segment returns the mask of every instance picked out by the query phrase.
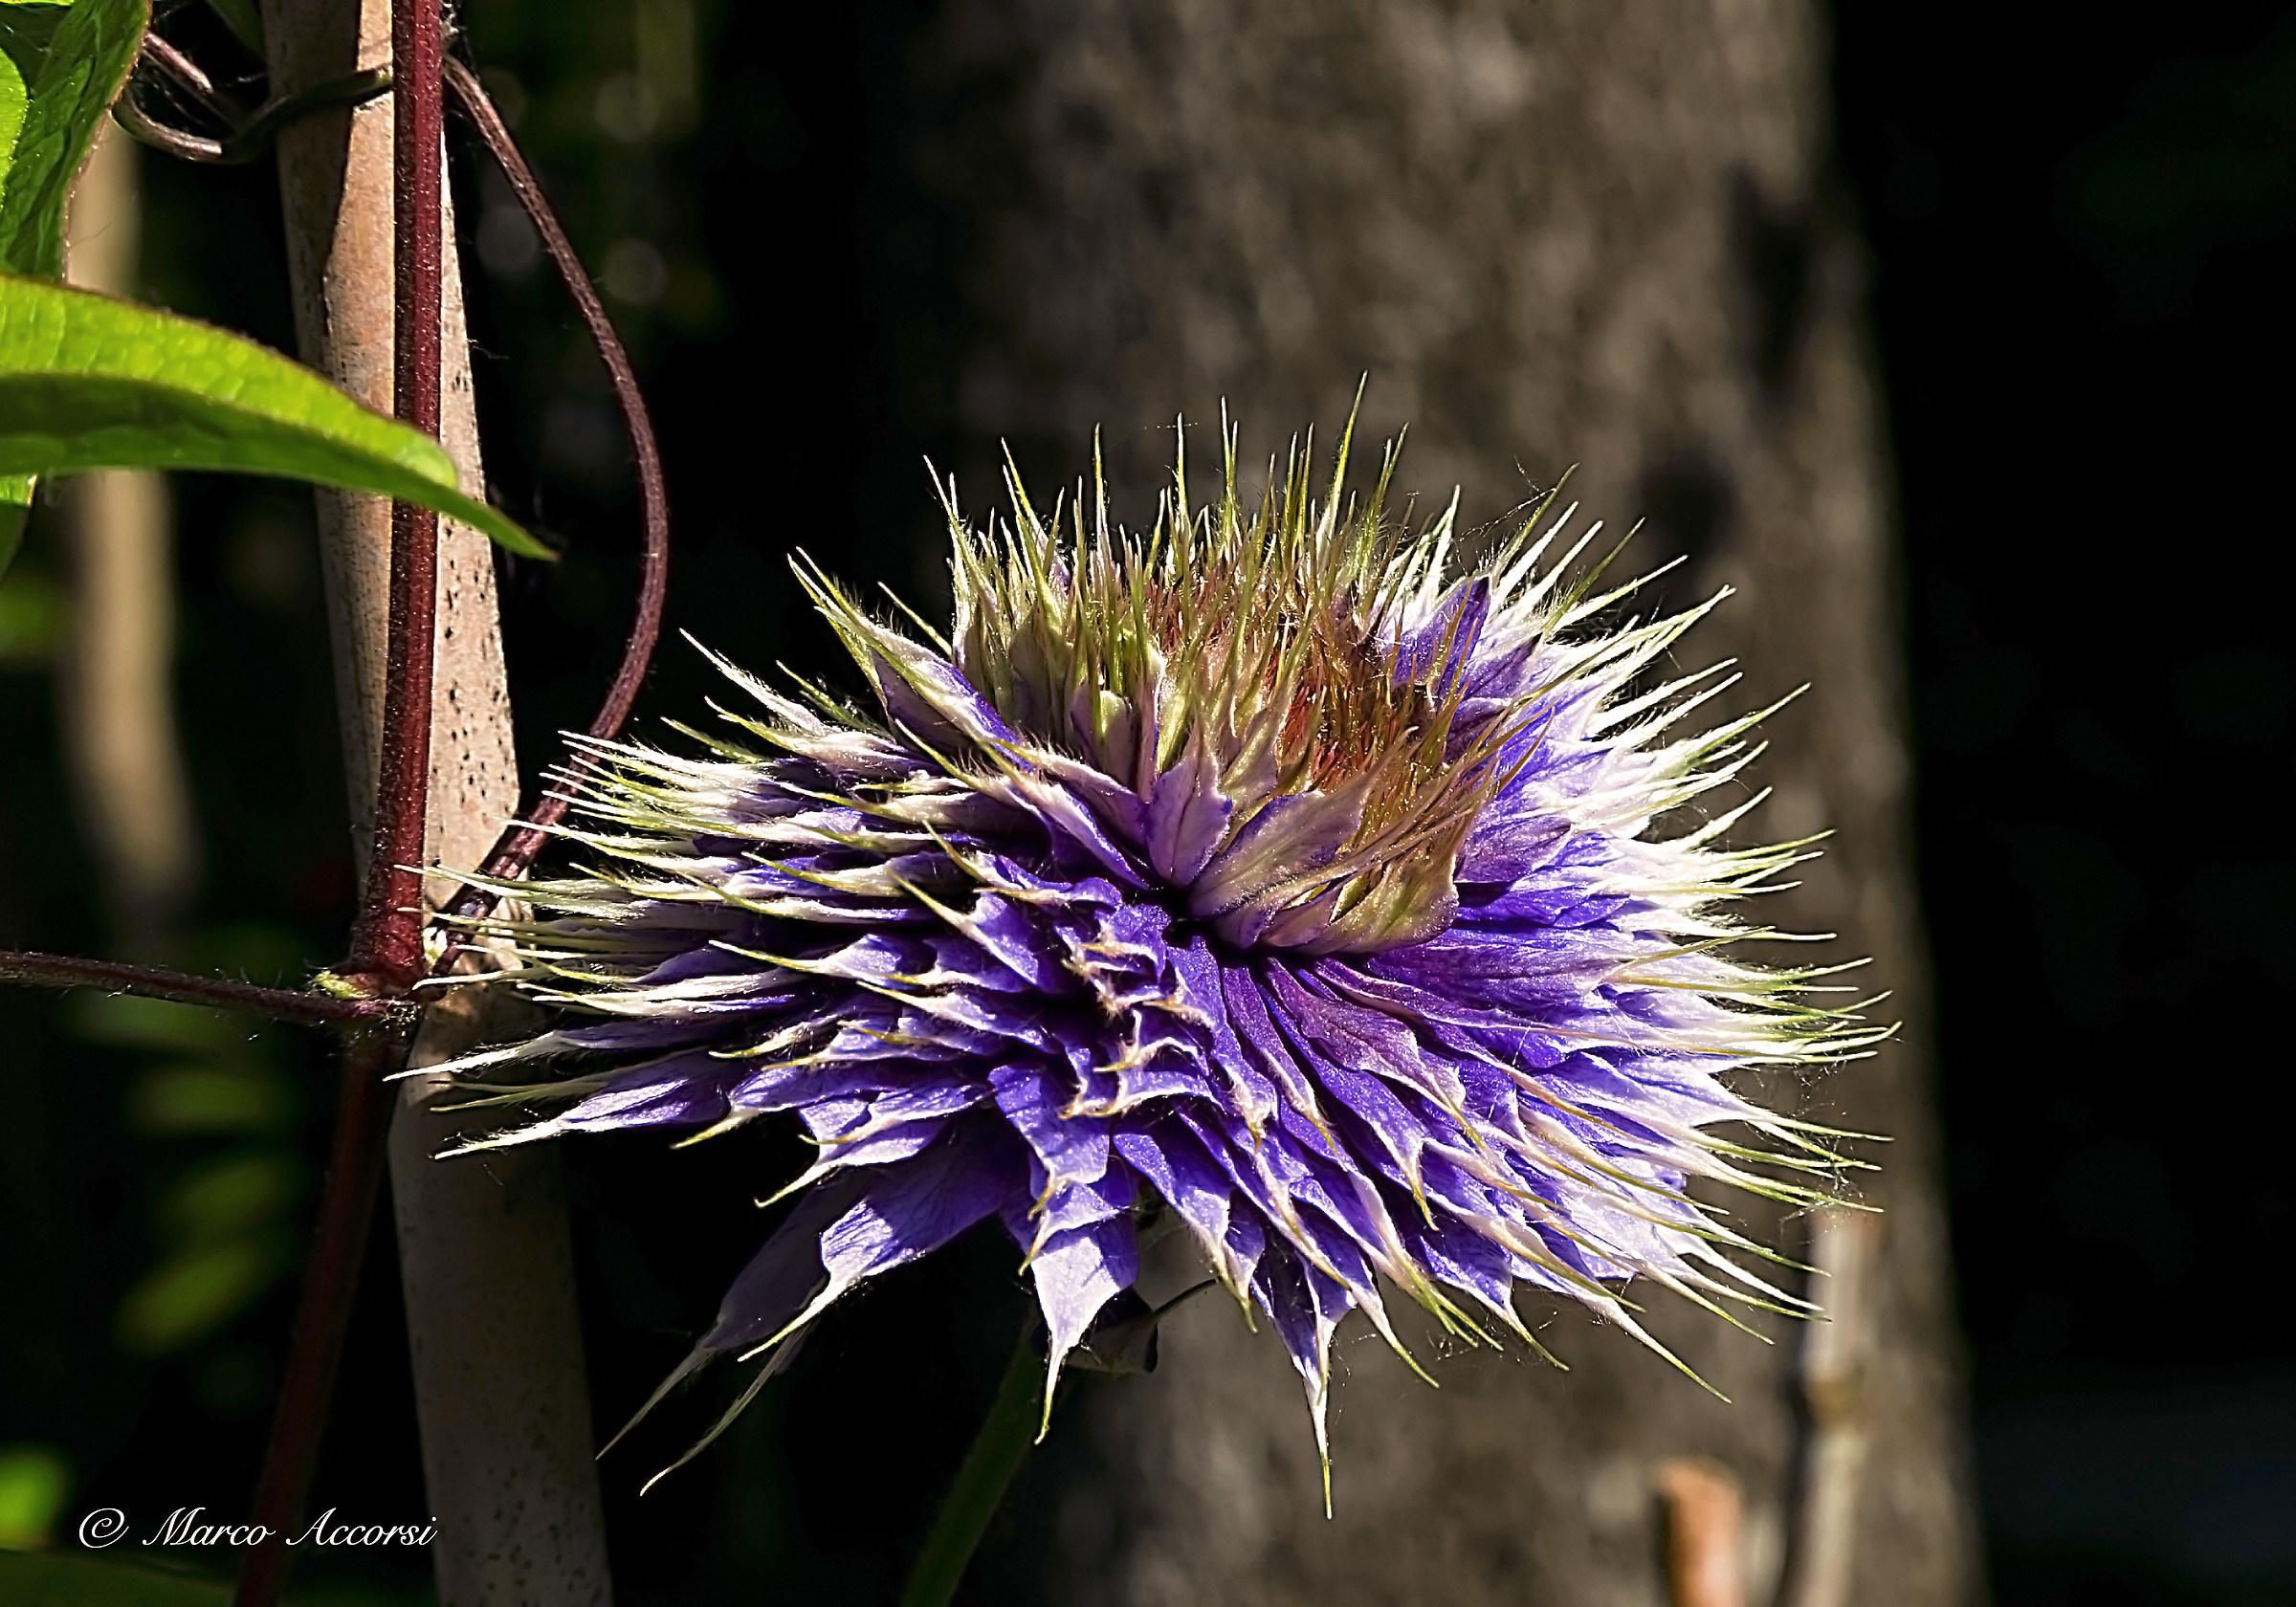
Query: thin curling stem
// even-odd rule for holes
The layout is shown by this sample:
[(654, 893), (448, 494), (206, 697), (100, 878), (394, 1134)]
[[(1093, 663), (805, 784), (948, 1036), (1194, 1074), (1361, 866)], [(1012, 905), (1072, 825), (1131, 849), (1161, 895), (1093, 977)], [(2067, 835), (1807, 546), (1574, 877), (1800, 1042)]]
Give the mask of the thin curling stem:
[(142, 55), (226, 126), (236, 129), (248, 119), (247, 109), (232, 96), (218, 88), (202, 68), (158, 34), (147, 33), (140, 48)]
[(1033, 1312), (1022, 1331), (988, 1412), (945, 1496), (900, 1596), (900, 1607), (945, 1607), (952, 1599), (982, 1536), (1031, 1443), (1040, 1424), (1047, 1364), (1033, 1341), (1038, 1326)]
[(25, 951), (0, 950), (0, 981), (53, 988), (89, 987), (197, 1005), (240, 1011), (272, 1020), (313, 1025), (368, 1026), (386, 1019), (396, 1007), (386, 1000), (339, 998), (326, 994), (263, 986), (224, 978), (205, 977), (167, 969)]
[[(666, 481), (657, 441), (633, 367), (592, 284), (535, 175), (475, 75), (461, 61), (449, 58), (444, 65), (444, 81), (486, 145), (537, 231), (607, 369), (632, 451), (643, 508), (644, 542), (638, 601), (618, 669), (606, 699), (586, 730), (593, 737), (611, 740), (624, 729), (658, 642), (664, 607), (670, 541)], [(481, 869), (489, 878), (516, 879), (529, 869), (547, 840), (547, 829), (565, 813), (563, 792), (594, 763), (585, 755), (576, 759), (555, 789), (543, 795), (501, 835)], [(498, 900), (493, 892), (472, 888), (452, 906), (453, 914), (467, 917), (482, 914)]]
[(140, 108), (133, 82), (113, 106), (114, 119), (136, 139), (179, 159), (205, 165), (236, 165), (251, 162), (268, 150), (282, 126), (309, 113), (345, 103), (358, 104), (389, 91), (392, 83), (387, 70), (370, 69), (352, 73), (272, 99), (251, 113), (213, 85), (196, 65), (155, 34), (146, 34), (142, 59), (154, 65), (232, 131), (221, 141), (166, 125)]
[(269, 1532), (242, 1557), (233, 1607), (272, 1607), (278, 1599), (290, 1560), (284, 1545), (304, 1503), (335, 1383), (381, 1179), (393, 1090), (386, 1078), (403, 1064), (411, 1042), (411, 1023), (362, 1034), (345, 1046), (329, 1163), (281, 1388), (252, 1508), (251, 1522)]

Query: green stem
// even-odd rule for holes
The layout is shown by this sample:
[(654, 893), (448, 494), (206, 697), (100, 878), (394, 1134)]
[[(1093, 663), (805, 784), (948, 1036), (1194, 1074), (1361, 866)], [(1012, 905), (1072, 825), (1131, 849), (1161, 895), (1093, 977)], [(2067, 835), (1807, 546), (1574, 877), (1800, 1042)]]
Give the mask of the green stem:
[(1045, 1362), (1032, 1341), (1036, 1323), (1032, 1313), (1009, 1360), (992, 1404), (946, 1495), (900, 1597), (900, 1607), (947, 1607), (1012, 1478), (1027, 1454), (1040, 1422)]

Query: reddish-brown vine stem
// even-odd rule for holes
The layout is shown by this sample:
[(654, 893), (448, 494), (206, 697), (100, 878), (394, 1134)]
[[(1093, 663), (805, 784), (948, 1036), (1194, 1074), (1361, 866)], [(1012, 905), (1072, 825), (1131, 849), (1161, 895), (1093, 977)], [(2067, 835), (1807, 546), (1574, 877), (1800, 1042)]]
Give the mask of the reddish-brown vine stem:
[(384, 1021), (395, 1006), (380, 999), (344, 999), (319, 993), (263, 986), (224, 978), (205, 977), (162, 968), (24, 951), (0, 950), (0, 980), (52, 988), (90, 987), (203, 1006), (237, 1010), (273, 1020), (315, 1025), (367, 1025)]
[[(411, 1034), (371, 1032), (347, 1046), (339, 1096), (328, 1184), (311, 1249), (284, 1378), (250, 1517), (265, 1537), (242, 1558), (235, 1607), (274, 1607), (289, 1566), (284, 1542), (302, 1508), (329, 1405), (382, 1172), (391, 1094), (385, 1078), (404, 1062)], [(372, 853), (344, 979), (379, 996), (402, 997), (424, 971), (421, 875), (428, 812), (436, 594), (437, 517), (427, 509), (392, 504), (386, 686)], [(392, 0), (394, 302), (394, 410), (401, 419), (436, 437), (440, 413), (443, 176), (442, 33), (439, 0)]]
[(274, 1607), (290, 1565), (286, 1545), (307, 1491), (334, 1387), (382, 1176), (393, 1089), (386, 1079), (404, 1063), (413, 1033), (408, 1023), (362, 1034), (344, 1047), (332, 1145), (312, 1250), (298, 1300), (288, 1357), (251, 1512), (252, 1523), (265, 1527), (259, 1541), (242, 1555), (233, 1607)]
[[(385, 701), (372, 855), (346, 973), (379, 992), (396, 994), (411, 986), (423, 972), (421, 878), (427, 817), (436, 595), (437, 515), (403, 501), (393, 505)], [(441, 25), (437, 0), (393, 0), (394, 214), (394, 409), (398, 417), (433, 436), (439, 433), (442, 165)]]
[[(443, 71), (446, 84), (490, 151), (537, 231), (606, 366), (631, 447), (641, 495), (644, 539), (639, 590), (633, 619), (613, 682), (587, 734), (610, 740), (624, 729), (658, 643), (665, 602), (669, 550), (669, 518), (665, 477), (656, 437), (631, 363), (592, 284), (528, 163), (475, 76), (463, 62), (449, 58)], [(528, 870), (567, 804), (563, 794), (592, 763), (587, 756), (578, 756), (562, 776), (557, 790), (546, 790), (497, 841), (480, 870), (491, 878), (512, 880)], [(497, 900), (496, 893), (474, 888), (458, 898), (450, 913), (463, 918), (484, 914)]]

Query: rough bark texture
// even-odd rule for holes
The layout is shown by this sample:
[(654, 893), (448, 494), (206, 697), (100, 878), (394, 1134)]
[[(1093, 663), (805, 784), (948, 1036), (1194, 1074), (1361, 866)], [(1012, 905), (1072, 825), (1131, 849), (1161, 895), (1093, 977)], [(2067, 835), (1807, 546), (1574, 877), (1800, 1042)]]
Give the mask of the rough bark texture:
[[(559, 1156), (541, 1147), (459, 1164), (434, 1160), (468, 1118), (439, 1117), (422, 1109), (440, 1080), (408, 1080), (390, 1134), (390, 1172), (428, 1490), (441, 1530), (434, 1551), (442, 1607), (587, 1607), (611, 1599)], [(391, 112), (387, 98), (353, 111), (306, 117), (281, 132), (279, 155), (301, 355), (372, 407), (390, 409), (392, 368)], [(475, 532), (442, 520), (427, 862), (475, 868), (519, 802), (490, 544)], [(320, 493), (320, 526), (360, 862), (364, 862), (383, 706), (390, 517), (386, 501)], [(270, 0), (263, 9), (276, 93), (388, 60), (388, 1)], [(444, 237), (443, 438), (470, 495), (484, 495), (451, 207)], [(487, 1035), (510, 1036), (515, 1001), (473, 992), (432, 1008), (416, 1042), (413, 1065), (437, 1064)], [(426, 892), (434, 900), (453, 884), (433, 880)]]
[[(963, 429), (1074, 474), (1099, 424), (1133, 520), (1145, 519), (1175, 411), (1210, 421), (1224, 398), (1242, 425), (1247, 461), (1316, 420), (1329, 441), (1366, 373), (1362, 433), (1376, 442), (1411, 424), (1401, 483), (1438, 506), (1460, 484), (1466, 526), (1489, 524), (1574, 466), (1569, 495), (1618, 529), (1648, 517), (1627, 564), (1689, 556), (1665, 594), (1677, 604), (1728, 583), (1740, 593), (1685, 644), (1685, 668), (1740, 655), (1746, 703), (1814, 686), (1772, 723), (1757, 781), (1777, 789), (1753, 827), (1772, 838), (1838, 831), (1800, 887), (1758, 913), (1789, 929), (1840, 933), (1909, 1030), (1876, 1058), (1764, 1094), (1819, 1120), (1893, 1136), (1862, 1197), (1883, 1208), (1856, 1407), (1868, 1453), (1852, 1497), (1846, 1593), (1791, 1563), (1807, 1442), (1796, 1324), (1750, 1317), (1770, 1347), (1660, 1294), (1650, 1326), (1733, 1402), (1711, 1397), (1625, 1338), (1566, 1311), (1543, 1322), (1567, 1376), (1515, 1355), (1439, 1354), (1431, 1392), (1358, 1327), (1343, 1334), (1335, 1426), (1336, 1520), (1326, 1522), (1301, 1395), (1278, 1346), (1216, 1301), (1196, 1302), (1169, 1326), (1155, 1379), (1081, 1397), (1091, 1447), (1063, 1499), (1052, 1591), (1074, 1604), (1654, 1604), (1667, 1596), (1652, 1472), (1667, 1457), (1711, 1458), (1743, 1488), (1742, 1563), (1750, 1601), (1845, 1599), (1872, 1607), (1966, 1602), (1976, 1591), (1928, 1067), (1925, 962), (1908, 871), (1907, 780), (1887, 476), (1862, 309), (1862, 251), (1827, 188), (1824, 34), (1809, 0), (953, 0), (913, 56), (923, 99), (966, 108), (924, 153), (920, 177), (974, 227), (966, 289), (972, 341), (952, 390)], [(1733, 1201), (1742, 1221), (1794, 1250), (1806, 1234), (1754, 1201)], [(1201, 463), (1217, 450), (1208, 423), (1190, 443)]]

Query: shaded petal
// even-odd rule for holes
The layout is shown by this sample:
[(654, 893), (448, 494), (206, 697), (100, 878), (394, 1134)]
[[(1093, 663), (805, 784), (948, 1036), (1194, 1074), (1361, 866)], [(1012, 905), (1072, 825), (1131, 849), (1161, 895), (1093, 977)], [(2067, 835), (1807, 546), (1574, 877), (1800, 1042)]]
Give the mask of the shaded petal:
[(820, 1235), (852, 1207), (872, 1179), (868, 1173), (854, 1172), (804, 1192), (735, 1280), (721, 1301), (715, 1325), (699, 1342), (703, 1350), (744, 1353), (785, 1330), (819, 1291), (828, 1275), (821, 1260)]
[(812, 1319), (857, 1284), (936, 1250), (977, 1222), (1007, 1204), (1020, 1190), (1020, 1169), (1015, 1155), (991, 1126), (977, 1123), (947, 1134), (916, 1159), (889, 1169), (872, 1180), (864, 1197), (836, 1220), (819, 1238), (820, 1260), (828, 1276), (824, 1287), (774, 1338)]
[(1474, 655), (1490, 610), (1491, 592), (1489, 578), (1480, 576), (1456, 583), (1424, 625), (1404, 634), (1397, 654), (1394, 677), (1398, 685), (1427, 684), (1432, 697), (1439, 702), (1448, 697), (1464, 670)]
[(1045, 1414), (1047, 1419), (1063, 1362), (1110, 1299), (1137, 1281), (1138, 1266), (1137, 1241), (1130, 1218), (1117, 1216), (1090, 1224), (1051, 1233), (1036, 1247), (1029, 1264), (1039, 1304), (1045, 1317), (1049, 1335)]
[(1240, 1262), (1230, 1242), (1232, 1192), (1226, 1178), (1195, 1138), (1173, 1123), (1160, 1122), (1148, 1127), (1118, 1131), (1112, 1141), (1116, 1152), (1190, 1228), (1223, 1282), (1239, 1294), (1249, 1279), (1249, 1266)]

